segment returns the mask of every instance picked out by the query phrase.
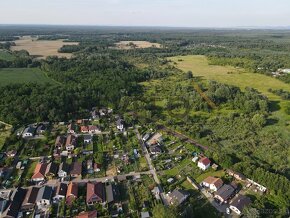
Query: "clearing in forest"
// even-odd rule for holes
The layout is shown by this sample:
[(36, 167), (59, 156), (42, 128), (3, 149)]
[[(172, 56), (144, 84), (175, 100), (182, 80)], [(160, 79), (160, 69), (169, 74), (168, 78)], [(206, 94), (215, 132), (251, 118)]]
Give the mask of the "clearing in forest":
[(115, 44), (118, 49), (125, 49), (142, 48), (149, 48), (153, 47), (157, 48), (161, 48), (161, 45), (158, 43), (153, 43), (146, 41), (119, 41), (121, 42), (115, 43)]
[(4, 69), (0, 69), (0, 87), (3, 86), (15, 83), (27, 83), (31, 82), (38, 83), (55, 83), (55, 81), (46, 76), (44, 72), (43, 72), (38, 68), (2, 68)]
[(58, 51), (62, 46), (67, 45), (77, 45), (80, 43), (76, 42), (65, 42), (62, 40), (39, 40), (35, 37), (27, 36), (22, 36), (19, 40), (15, 40), (16, 46), (12, 46), (11, 49), (13, 51), (17, 51), (24, 50), (28, 51), (30, 55), (35, 56), (41, 59), (51, 56), (65, 57), (69, 58), (73, 55), (70, 53), (59, 53)]

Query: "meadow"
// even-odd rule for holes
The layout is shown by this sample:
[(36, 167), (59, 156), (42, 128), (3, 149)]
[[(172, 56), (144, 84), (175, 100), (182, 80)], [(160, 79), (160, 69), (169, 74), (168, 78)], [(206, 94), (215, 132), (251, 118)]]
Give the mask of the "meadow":
[(149, 48), (153, 47), (157, 48), (161, 48), (161, 45), (158, 43), (153, 43), (146, 41), (121, 41), (117, 43), (114, 44), (118, 47), (116, 48), (123, 49), (132, 49), (132, 46), (130, 46), (130, 43), (133, 43), (136, 47), (137, 48)]
[(40, 83), (55, 83), (55, 81), (46, 76), (44, 72), (37, 68), (2, 68), (4, 69), (0, 69), (0, 86), (3, 86), (8, 85), (14, 83), (27, 83), (31, 82)]
[(14, 57), (9, 51), (2, 49), (0, 49), (0, 60), (2, 60), (11, 61), (15, 59), (15, 55)]
[(24, 36), (20, 38), (21, 39), (15, 41), (16, 45), (11, 47), (11, 50), (14, 51), (24, 50), (28, 51), (30, 55), (35, 56), (41, 59), (51, 56), (65, 57), (69, 58), (73, 55), (69, 53), (59, 53), (58, 51), (62, 46), (67, 45), (76, 45), (79, 43), (75, 42), (65, 42), (62, 40), (39, 40), (36, 38), (29, 36)]

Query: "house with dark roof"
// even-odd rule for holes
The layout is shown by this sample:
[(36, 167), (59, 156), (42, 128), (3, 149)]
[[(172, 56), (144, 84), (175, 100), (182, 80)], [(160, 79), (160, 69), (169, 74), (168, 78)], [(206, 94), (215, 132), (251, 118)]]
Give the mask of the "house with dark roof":
[(177, 206), (181, 204), (189, 197), (189, 193), (187, 191), (179, 189), (175, 189), (174, 191), (168, 194), (168, 199), (170, 203), (170, 204), (175, 205)]
[(55, 177), (57, 175), (58, 171), (58, 164), (54, 163), (55, 162), (50, 162), (47, 166), (45, 174), (46, 177), (51, 178)]
[(73, 177), (77, 177), (81, 176), (82, 172), (82, 163), (78, 162), (73, 162), (71, 166), (70, 176), (71, 175)]
[(72, 123), (68, 125), (68, 133), (73, 134), (75, 133), (76, 129), (76, 125), (73, 123)]
[(24, 200), (22, 204), (21, 209), (23, 212), (32, 211), (33, 211), (35, 206), (38, 193), (39, 189), (38, 187), (31, 187), (27, 189), (27, 192), (25, 196)]
[(55, 202), (55, 203), (60, 201), (64, 199), (65, 199), (67, 192), (67, 188), (69, 186), (65, 183), (60, 183), (57, 187), (53, 198), (53, 202)]
[(57, 136), (55, 143), (55, 148), (60, 150), (64, 147), (66, 140), (67, 139), (63, 136)]
[(31, 126), (27, 126), (29, 127), (25, 128), (22, 134), (22, 137), (25, 138), (33, 137), (35, 132), (35, 128)]
[(235, 195), (235, 191), (236, 191), (235, 187), (231, 186), (233, 185), (224, 184), (216, 193), (214, 197), (221, 203), (227, 203), (228, 200)]
[(201, 170), (205, 170), (209, 168), (211, 163), (211, 162), (207, 157), (203, 157), (198, 161), (198, 165), (197, 165)]
[(66, 203), (67, 205), (71, 205), (74, 200), (78, 197), (78, 184), (76, 183), (70, 182), (67, 188), (66, 199)]
[(119, 131), (123, 131), (124, 129), (124, 121), (120, 118), (118, 118), (116, 122), (116, 126)]
[(233, 199), (232, 200), (230, 203), (230, 209), (237, 214), (240, 215), (242, 214), (244, 208), (250, 204), (251, 202), (250, 198), (243, 195), (239, 195), (237, 196)]
[(110, 184), (106, 185), (106, 199), (107, 203), (115, 203), (119, 201), (120, 196), (120, 192), (118, 186), (115, 184)]
[(75, 148), (77, 145), (77, 140), (75, 136), (73, 135), (68, 135), (67, 137), (65, 146), (67, 151), (70, 152), (72, 152)]
[(18, 213), (20, 212), (21, 206), (26, 194), (26, 190), (22, 188), (18, 188), (13, 192), (12, 196), (12, 200), (10, 204), (6, 210), (4, 212), (1, 217), (6, 218), (13, 218), (18, 217)]
[(36, 133), (39, 135), (44, 133), (46, 130), (47, 129), (45, 125), (44, 124), (40, 124), (40, 126), (39, 124), (36, 130)]
[(7, 208), (9, 204), (9, 200), (1, 198), (0, 199), (0, 216), (1, 218), (4, 212)]
[(77, 218), (97, 218), (97, 211), (95, 210), (93, 211), (81, 212), (80, 214), (75, 217)]
[(35, 168), (34, 173), (31, 179), (33, 180), (31, 181), (38, 182), (43, 181), (45, 180), (45, 176), (48, 165), (47, 163), (37, 163), (36, 167)]
[(53, 188), (49, 186), (44, 186), (40, 188), (38, 192), (36, 200), (36, 204), (38, 207), (49, 206), (51, 203), (51, 201), (53, 193)]
[(208, 188), (213, 191), (217, 191), (221, 186), (222, 188), (223, 182), (220, 178), (218, 178), (214, 177), (211, 176), (207, 177), (204, 181), (203, 179), (202, 186), (203, 186)]
[(70, 165), (64, 162), (63, 162), (59, 165), (58, 176), (60, 178), (66, 178), (70, 173)]
[(105, 203), (106, 201), (106, 194), (104, 184), (100, 182), (93, 183), (88, 181), (87, 186), (86, 203), (89, 205), (93, 205), (93, 204), (98, 202), (101, 203)]

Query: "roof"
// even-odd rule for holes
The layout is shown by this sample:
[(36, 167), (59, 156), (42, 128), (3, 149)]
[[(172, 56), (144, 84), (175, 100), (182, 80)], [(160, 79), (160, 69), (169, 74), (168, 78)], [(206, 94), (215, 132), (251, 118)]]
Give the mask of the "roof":
[(13, 217), (17, 217), (19, 211), (22, 203), (24, 199), (26, 194), (26, 190), (22, 188), (17, 188), (13, 194), (13, 199), (7, 210), (5, 211), (5, 215), (8, 216)]
[(145, 212), (141, 212), (141, 218), (149, 218), (150, 216), (149, 212), (147, 211)]
[(206, 166), (212, 162), (206, 157), (203, 157), (197, 162), (201, 163)]
[(158, 133), (155, 133), (149, 140), (147, 143), (150, 145), (155, 144), (158, 142), (160, 142), (162, 139), (162, 134)]
[(89, 127), (87, 126), (82, 126), (80, 128), (82, 133), (83, 132), (88, 132), (89, 131)]
[(250, 198), (243, 195), (238, 195), (230, 202), (230, 206), (236, 207), (239, 211), (243, 211), (244, 207), (250, 204), (251, 202)]
[(84, 134), (83, 136), (84, 140), (92, 140), (93, 136), (92, 138), (92, 135), (88, 134)]
[(57, 136), (55, 143), (55, 146), (63, 146), (66, 140), (67, 139), (63, 136)]
[(73, 162), (71, 168), (71, 170), (70, 174), (79, 175), (81, 175), (82, 171), (82, 163), (77, 162)]
[(123, 125), (123, 120), (119, 118), (116, 122), (117, 126)]
[(169, 195), (170, 197), (177, 201), (178, 204), (181, 204), (183, 202), (183, 198), (188, 196), (189, 195), (188, 192), (185, 191), (180, 189), (176, 189), (171, 193)]
[(60, 183), (57, 188), (56, 190), (56, 194), (54, 195), (66, 196), (68, 185), (65, 183)]
[(89, 131), (93, 131), (98, 130), (98, 127), (93, 125), (89, 125), (88, 127)]
[(118, 200), (120, 194), (118, 188), (115, 184), (110, 184), (106, 186), (106, 198), (108, 203)]
[(77, 144), (76, 143), (76, 137), (72, 135), (68, 135), (67, 139), (66, 140), (66, 146), (74, 144), (73, 145)]
[(52, 187), (48, 186), (44, 186), (39, 189), (36, 201), (45, 200), (49, 200), (50, 202), (52, 195), (53, 191)]
[(3, 213), (4, 209), (5, 210), (8, 203), (8, 200), (0, 198), (0, 214)]
[(224, 185), (217, 191), (216, 195), (220, 196), (223, 200), (226, 200), (234, 193), (235, 189), (235, 188), (230, 185), (226, 184)]
[(67, 188), (67, 190), (66, 197), (70, 196), (74, 195), (73, 196), (77, 197), (78, 195), (78, 184), (76, 183), (70, 182)]
[(35, 204), (37, 197), (39, 189), (38, 187), (30, 187), (32, 188), (28, 188), (23, 202), (22, 205), (31, 204)]
[(75, 217), (78, 218), (97, 218), (97, 212), (95, 209), (94, 211), (82, 212), (77, 216)]
[(35, 128), (31, 127), (33, 126), (28, 126), (27, 129), (26, 127), (23, 133), (23, 134), (28, 133), (34, 134)]
[(105, 192), (105, 188), (103, 184), (104, 183), (98, 182), (94, 183), (90, 182), (87, 183), (87, 188), (86, 201), (89, 202), (90, 202), (91, 198), (96, 197), (103, 202), (106, 200)]
[(46, 174), (51, 174), (56, 175), (58, 171), (58, 165), (56, 163), (50, 162), (52, 163), (49, 163), (46, 169), (45, 175)]
[(62, 162), (59, 167), (59, 171), (58, 172), (62, 171), (67, 172), (69, 172), (70, 168), (70, 165), (65, 162)]
[(37, 163), (36, 167), (35, 168), (34, 173), (32, 177), (32, 179), (41, 178), (45, 176), (47, 167), (48, 167), (48, 164), (46, 163)]
[(210, 176), (206, 178), (203, 182), (210, 184), (212, 184), (216, 186), (217, 187), (221, 187), (223, 183), (223, 181), (219, 178), (214, 177)]

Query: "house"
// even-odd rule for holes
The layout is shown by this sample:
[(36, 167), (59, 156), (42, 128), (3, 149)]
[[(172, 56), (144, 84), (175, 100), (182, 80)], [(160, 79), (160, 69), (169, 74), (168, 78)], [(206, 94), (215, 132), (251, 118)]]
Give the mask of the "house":
[(14, 156), (18, 153), (17, 152), (16, 150), (11, 150), (7, 152), (6, 151), (6, 156), (9, 157), (16, 157)]
[(31, 126), (27, 126), (29, 127), (25, 128), (22, 134), (22, 137), (25, 138), (33, 137), (34, 136), (35, 128)]
[(149, 146), (157, 144), (161, 144), (163, 140), (162, 136), (163, 135), (159, 133), (155, 133), (147, 142), (148, 147)]
[(70, 182), (67, 188), (66, 199), (66, 203), (67, 205), (71, 205), (74, 200), (78, 197), (78, 184), (76, 183)]
[(198, 165), (197, 165), (201, 170), (205, 170), (209, 168), (211, 163), (211, 162), (207, 157), (203, 157), (198, 161)]
[(106, 185), (106, 199), (107, 203), (115, 203), (119, 201), (120, 193), (120, 192), (117, 185), (113, 184), (108, 184), (110, 185)]
[(86, 135), (83, 135), (84, 140), (84, 144), (88, 144), (92, 143), (92, 139), (93, 139), (92, 135), (88, 134), (84, 134)]
[(106, 201), (106, 196), (104, 184), (100, 182), (93, 183), (88, 181), (87, 186), (86, 203), (89, 205), (93, 205), (93, 204), (98, 202), (103, 203)]
[(146, 142), (150, 137), (150, 133), (146, 133), (142, 138), (143, 142)]
[(53, 188), (49, 186), (44, 186), (40, 188), (38, 192), (36, 200), (36, 204), (38, 207), (42, 207), (49, 206), (51, 204), (51, 200), (53, 193)]
[(41, 124), (37, 127), (36, 132), (38, 135), (43, 134), (46, 130), (46, 126), (43, 124)]
[(68, 185), (65, 183), (60, 183), (57, 188), (54, 196), (53, 199), (54, 202), (58, 202), (64, 199), (65, 199), (67, 191), (67, 189)]
[(251, 203), (251, 202), (250, 198), (243, 195), (239, 195), (235, 197), (230, 203), (230, 209), (236, 213), (236, 214), (241, 215), (243, 211), (243, 209)]
[(22, 204), (21, 209), (23, 212), (32, 211), (33, 211), (35, 206), (38, 193), (39, 189), (38, 187), (31, 187), (27, 189), (27, 192), (25, 196), (24, 200)]
[(22, 165), (22, 162), (20, 161), (18, 161), (16, 167), (16, 169), (20, 169)]
[(101, 133), (101, 131), (98, 127), (93, 125), (89, 125), (88, 128), (89, 133), (92, 134), (96, 134)]
[(81, 176), (82, 172), (82, 163), (77, 162), (73, 162), (71, 166), (70, 176), (71, 175), (73, 177), (77, 177)]
[(235, 179), (240, 180), (245, 180), (246, 178), (247, 177), (242, 174), (238, 172), (236, 172), (232, 170), (229, 169), (226, 171), (228, 175), (233, 176)]
[(119, 131), (123, 131), (124, 129), (124, 121), (120, 118), (118, 118), (116, 122), (116, 126)]
[(171, 205), (172, 204), (173, 204), (177, 206), (181, 204), (189, 197), (189, 193), (183, 190), (179, 189), (175, 189), (174, 191), (168, 194), (168, 199)]
[(99, 115), (97, 111), (94, 109), (91, 111), (91, 119), (94, 120), (98, 120), (99, 119)]
[(63, 147), (66, 141), (66, 138), (63, 136), (57, 136), (55, 143), (55, 148), (61, 150)]
[(7, 208), (9, 204), (9, 200), (1, 198), (0, 199), (0, 216), (1, 218), (4, 212)]
[(223, 182), (220, 178), (218, 178), (214, 177), (210, 176), (206, 178), (202, 183), (203, 186), (208, 188), (213, 191), (217, 191), (221, 186), (222, 188)]
[(87, 172), (88, 174), (92, 174), (94, 172), (93, 167), (93, 161), (91, 160), (87, 160)]
[(145, 211), (141, 212), (141, 218), (150, 218), (150, 215), (148, 211)]
[(81, 126), (81, 128), (80, 129), (82, 133), (88, 133), (89, 131), (89, 130), (88, 126)]
[(101, 164), (95, 163), (94, 164), (94, 172), (100, 172), (101, 170)]
[(161, 191), (159, 186), (155, 186), (152, 191), (151, 191), (153, 195), (154, 195), (157, 200), (160, 200), (160, 195)]
[(56, 176), (58, 172), (58, 165), (56, 163), (50, 162), (47, 166), (45, 174), (46, 177), (52, 178)]
[(216, 199), (221, 203), (227, 203), (227, 202), (230, 198), (234, 196), (236, 189), (232, 185), (224, 184), (216, 193), (214, 197)]
[(162, 153), (162, 150), (160, 146), (158, 145), (153, 145), (149, 147), (149, 152), (154, 155), (157, 155)]
[(36, 182), (40, 182), (45, 180), (46, 169), (47, 169), (48, 164), (46, 163), (37, 163), (36, 167), (35, 168), (34, 173), (31, 179), (32, 179), (32, 181)]
[(68, 125), (68, 133), (73, 134), (75, 134), (76, 130), (76, 125), (73, 123), (72, 123)]
[(97, 212), (95, 209), (94, 211), (82, 212), (78, 215), (77, 214), (76, 218), (97, 218)]
[(68, 135), (67, 139), (66, 140), (66, 145), (65, 143), (66, 149), (67, 151), (72, 152), (75, 148), (77, 144), (77, 141), (75, 136), (73, 135)]
[(58, 177), (61, 178), (65, 178), (69, 175), (70, 171), (70, 165), (64, 162), (62, 162), (59, 167), (58, 173)]
[(18, 188), (13, 192), (12, 196), (12, 200), (10, 204), (6, 210), (4, 212), (1, 217), (6, 218), (13, 218), (18, 217), (19, 212), (21, 208), (21, 206), (26, 194), (26, 190), (22, 188)]

